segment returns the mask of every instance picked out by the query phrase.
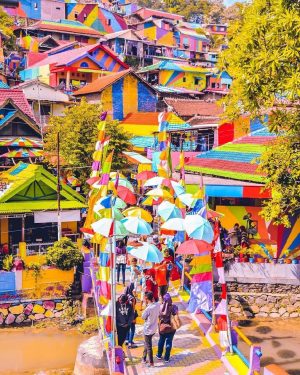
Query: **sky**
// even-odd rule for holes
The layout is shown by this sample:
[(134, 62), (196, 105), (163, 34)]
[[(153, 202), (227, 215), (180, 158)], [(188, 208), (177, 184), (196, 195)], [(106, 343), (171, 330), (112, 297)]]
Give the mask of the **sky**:
[(233, 4), (238, 1), (241, 2), (245, 1), (243, 0), (224, 0), (224, 2), (225, 6), (229, 6)]

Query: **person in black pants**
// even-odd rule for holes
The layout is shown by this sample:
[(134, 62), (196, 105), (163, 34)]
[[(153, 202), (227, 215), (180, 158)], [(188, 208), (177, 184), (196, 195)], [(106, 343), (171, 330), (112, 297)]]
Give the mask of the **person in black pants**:
[(116, 322), (118, 341), (118, 345), (121, 346), (123, 345), (125, 341), (131, 325), (134, 319), (134, 310), (133, 306), (131, 302), (125, 294), (122, 294), (118, 299), (116, 303)]
[(122, 273), (122, 279), (124, 287), (125, 285), (125, 275), (127, 260), (127, 252), (125, 244), (123, 241), (119, 241), (116, 248), (116, 256), (117, 276), (117, 281), (119, 284), (120, 276), (121, 271)]

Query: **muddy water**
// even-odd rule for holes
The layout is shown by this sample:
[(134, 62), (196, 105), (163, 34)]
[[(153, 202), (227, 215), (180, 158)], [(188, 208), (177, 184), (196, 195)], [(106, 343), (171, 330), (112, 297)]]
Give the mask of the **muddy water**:
[[(252, 342), (261, 346), (263, 355), (261, 362), (263, 366), (268, 364), (275, 363), (282, 367), (291, 375), (300, 375), (300, 318), (294, 319), (257, 319), (242, 321), (240, 323), (242, 330)], [(241, 343), (239, 345), (243, 353), (248, 353), (249, 349), (246, 345)]]
[(34, 327), (27, 327), (25, 328), (12, 328), (0, 330), (0, 375), (28, 375), (36, 374), (40, 375), (49, 374), (71, 374), (74, 367), (77, 349), (80, 343), (89, 337), (81, 334), (75, 329), (63, 331), (55, 327), (36, 328)]

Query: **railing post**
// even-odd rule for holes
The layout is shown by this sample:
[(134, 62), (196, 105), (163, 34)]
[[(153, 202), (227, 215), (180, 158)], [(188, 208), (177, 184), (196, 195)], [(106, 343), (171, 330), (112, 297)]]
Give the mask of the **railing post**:
[(251, 345), (250, 349), (250, 353), (249, 370), (248, 375), (252, 375), (259, 374), (260, 372), (261, 367), (260, 364), (260, 359), (262, 355), (261, 347), (256, 345)]

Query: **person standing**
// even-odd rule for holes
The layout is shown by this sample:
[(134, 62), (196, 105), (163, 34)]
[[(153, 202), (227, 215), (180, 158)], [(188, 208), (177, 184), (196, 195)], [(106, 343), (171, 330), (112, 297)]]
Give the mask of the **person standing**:
[(117, 283), (119, 283), (120, 278), (120, 274), (122, 271), (122, 278), (124, 287), (125, 285), (125, 275), (127, 260), (127, 252), (125, 244), (123, 241), (119, 241), (116, 248), (116, 255), (117, 275)]
[(151, 269), (146, 269), (142, 272), (145, 276), (145, 292), (152, 292), (155, 302), (159, 301), (158, 300), (158, 286), (156, 280), (156, 272), (154, 268), (149, 268)]
[(128, 297), (128, 295), (122, 294), (118, 299), (116, 303), (116, 322), (118, 341), (118, 345), (121, 346), (123, 345), (125, 341), (131, 325), (134, 319), (135, 314), (134, 313), (134, 308), (132, 303)]
[(157, 264), (155, 267), (156, 276), (155, 278), (158, 286), (159, 292), (160, 297), (162, 297), (167, 293), (168, 289), (167, 270), (167, 265), (164, 263), (160, 264)]
[(229, 231), (229, 235), (228, 236), (230, 241), (230, 245), (234, 247), (240, 245), (241, 235), (240, 228), (238, 223), (236, 223), (233, 228)]
[(136, 319), (138, 316), (138, 314), (136, 310), (136, 299), (134, 293), (134, 284), (132, 283), (124, 289), (124, 294), (127, 296), (128, 300), (132, 305), (134, 312), (134, 318), (132, 322), (129, 327), (129, 329), (126, 338), (126, 345), (128, 345), (128, 348), (135, 348), (137, 347), (133, 341), (135, 333), (136, 323)]
[(159, 320), (159, 334), (158, 351), (156, 357), (157, 359), (161, 360), (163, 352), (165, 345), (165, 350), (164, 361), (169, 363), (173, 339), (176, 332), (176, 328), (172, 327), (171, 320), (171, 315), (175, 316), (178, 315), (178, 307), (172, 303), (172, 299), (169, 293), (166, 293), (163, 298), (163, 302), (160, 307)]
[(144, 364), (148, 363), (147, 362), (147, 356), (149, 360), (149, 365), (150, 367), (154, 366), (153, 353), (152, 343), (152, 339), (158, 328), (158, 321), (160, 309), (159, 303), (154, 301), (154, 297), (152, 292), (145, 292), (145, 298), (146, 306), (147, 306), (142, 315), (142, 319), (145, 321), (144, 326), (144, 350), (142, 359)]

